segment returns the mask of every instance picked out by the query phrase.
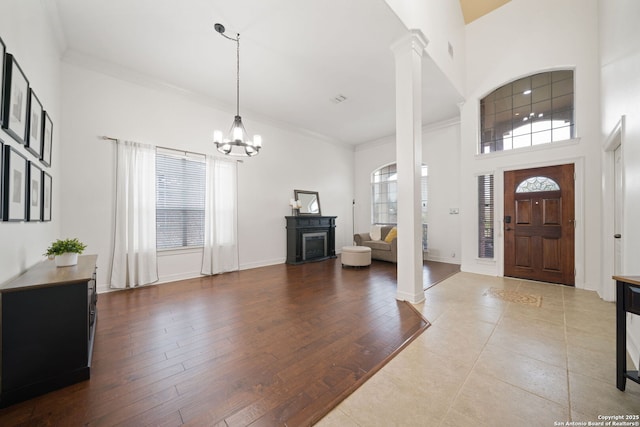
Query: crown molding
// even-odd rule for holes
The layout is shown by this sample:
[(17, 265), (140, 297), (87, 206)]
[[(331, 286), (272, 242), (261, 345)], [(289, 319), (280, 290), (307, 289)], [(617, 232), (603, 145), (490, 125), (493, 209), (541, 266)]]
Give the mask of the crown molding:
[[(140, 86), (183, 97), (190, 101), (233, 115), (235, 111), (235, 105), (222, 102), (210, 96), (177, 86), (151, 76), (117, 64), (89, 55), (68, 48), (62, 58), (62, 62), (81, 68), (87, 69), (120, 80)], [(312, 138), (343, 148), (353, 150), (354, 144), (339, 140), (317, 132), (286, 122), (274, 119), (265, 115), (248, 109), (243, 109), (243, 117), (248, 117), (263, 124), (271, 126)]]
[[(460, 116), (446, 119), (440, 121), (427, 124), (422, 126), (422, 134), (458, 125), (461, 123)], [(374, 148), (383, 145), (390, 143), (395, 143), (395, 133), (371, 141), (365, 142), (355, 145), (355, 151), (361, 151)]]

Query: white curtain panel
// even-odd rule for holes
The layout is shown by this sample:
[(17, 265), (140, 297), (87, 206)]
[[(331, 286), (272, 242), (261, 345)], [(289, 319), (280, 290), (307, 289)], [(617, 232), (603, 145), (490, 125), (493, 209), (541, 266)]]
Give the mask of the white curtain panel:
[(231, 271), (239, 270), (237, 235), (237, 162), (211, 156), (207, 156), (206, 163), (205, 218), (205, 231), (202, 267), (201, 274), (210, 275)]
[(114, 249), (110, 285), (113, 288), (135, 287), (152, 283), (158, 280), (156, 249), (156, 191), (155, 186), (156, 172), (155, 147), (127, 141), (117, 141), (115, 230)]

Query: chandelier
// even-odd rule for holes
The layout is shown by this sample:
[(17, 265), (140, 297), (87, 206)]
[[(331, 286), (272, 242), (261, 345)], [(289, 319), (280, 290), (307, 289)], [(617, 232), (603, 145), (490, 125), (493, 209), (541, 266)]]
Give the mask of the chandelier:
[(225, 139), (221, 131), (216, 130), (213, 137), (217, 150), (225, 155), (238, 156), (256, 156), (262, 147), (261, 135), (254, 135), (254, 140), (250, 140), (243, 124), (239, 111), (239, 94), (240, 90), (239, 73), (239, 42), (240, 36), (239, 32), (235, 38), (230, 37), (224, 34), (225, 28), (222, 24), (216, 23), (213, 28), (225, 38), (236, 42), (237, 46), (237, 65), (236, 106), (237, 104), (236, 114), (230, 131)]

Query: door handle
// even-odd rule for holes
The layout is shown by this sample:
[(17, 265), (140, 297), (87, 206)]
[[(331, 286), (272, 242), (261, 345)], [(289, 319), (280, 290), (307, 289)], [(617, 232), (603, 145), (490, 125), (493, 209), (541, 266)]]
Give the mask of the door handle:
[(621, 234), (614, 234), (614, 238), (616, 239), (620, 239), (621, 238)]
[(506, 225), (505, 229), (506, 231), (510, 231), (511, 230), (510, 226), (512, 217), (509, 215), (504, 217), (504, 221)]

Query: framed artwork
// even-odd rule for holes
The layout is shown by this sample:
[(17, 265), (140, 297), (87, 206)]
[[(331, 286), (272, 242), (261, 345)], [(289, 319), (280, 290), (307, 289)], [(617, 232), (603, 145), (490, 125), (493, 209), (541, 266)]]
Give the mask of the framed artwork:
[(33, 89), (29, 88), (29, 106), (28, 127), (28, 131), (26, 143), (26, 148), (39, 159), (42, 157), (43, 137), (43, 108)]
[(4, 207), (4, 212), (3, 217), (5, 221), (23, 221), (26, 219), (27, 205), (27, 171), (28, 173), (27, 159), (12, 147), (7, 145), (4, 148)]
[(43, 171), (42, 174), (42, 181), (41, 216), (41, 221), (51, 221), (52, 194), (52, 177), (47, 173)]
[(4, 85), (3, 100), (3, 120), (2, 127), (19, 143), (24, 144), (27, 139), (28, 106), (29, 84), (25, 75), (12, 54), (5, 54), (5, 61)]
[(28, 195), (27, 202), (28, 204), (27, 221), (40, 221), (42, 213), (42, 199), (43, 193), (42, 189), (43, 171), (33, 162), (29, 161), (28, 187), (27, 191)]
[(50, 117), (45, 110), (43, 113), (44, 116), (42, 124), (42, 132), (41, 132), (43, 141), (42, 144), (41, 156), (40, 157), (42, 163), (47, 166), (51, 166), (52, 140), (52, 129), (53, 125)]
[(4, 80), (5, 64), (4, 66), (5, 59), (6, 47), (4, 43), (0, 37), (0, 96), (0, 125), (2, 125), (4, 116), (3, 111), (3, 107), (4, 103), (3, 100), (4, 86), (3, 84)]

